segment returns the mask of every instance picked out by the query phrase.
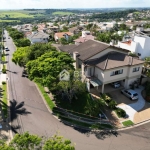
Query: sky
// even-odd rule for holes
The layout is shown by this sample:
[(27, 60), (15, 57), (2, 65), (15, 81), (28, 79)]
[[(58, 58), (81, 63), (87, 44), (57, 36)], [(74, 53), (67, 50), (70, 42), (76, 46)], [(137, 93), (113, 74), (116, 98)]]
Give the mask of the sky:
[(150, 0), (0, 0), (0, 9), (16, 9), (33, 8), (40, 8), (38, 9), (47, 8), (105, 8), (122, 7), (150, 7)]

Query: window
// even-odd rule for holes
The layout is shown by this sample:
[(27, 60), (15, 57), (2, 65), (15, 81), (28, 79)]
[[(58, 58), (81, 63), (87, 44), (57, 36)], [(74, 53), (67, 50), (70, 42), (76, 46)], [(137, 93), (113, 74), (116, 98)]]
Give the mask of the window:
[(119, 70), (118, 70), (111, 72), (110, 76), (118, 75), (123, 73), (123, 69)]
[(133, 72), (135, 72), (139, 71), (140, 67), (135, 67), (134, 69), (133, 67)]

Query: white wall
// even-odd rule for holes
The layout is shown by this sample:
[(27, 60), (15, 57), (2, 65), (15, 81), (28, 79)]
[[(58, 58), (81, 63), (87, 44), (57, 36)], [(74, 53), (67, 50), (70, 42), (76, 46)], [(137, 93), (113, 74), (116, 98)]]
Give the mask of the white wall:
[(133, 41), (132, 40), (131, 45), (126, 44), (121, 42), (118, 42), (118, 46), (121, 48), (128, 50), (129, 50), (133, 53), (137, 51), (136, 50), (138, 45), (138, 43)]
[(104, 74), (102, 70), (96, 67), (95, 66), (95, 71), (94, 76), (97, 77), (102, 83), (104, 80)]
[[(126, 79), (128, 72), (128, 67), (127, 66), (125, 67), (121, 67), (117, 68), (104, 71), (104, 82), (105, 84), (113, 82), (118, 81), (125, 79)], [(123, 73), (121, 74), (111, 76), (111, 73), (114, 71), (120, 70), (123, 69)]]
[(143, 37), (135, 36), (134, 39), (134, 41), (139, 43), (137, 47), (137, 51), (136, 52), (141, 54), (140, 58), (143, 59), (146, 57), (149, 57), (150, 55), (150, 37)]
[(37, 39), (30, 39), (31, 43), (38, 43), (42, 42), (43, 43), (47, 43), (49, 41), (46, 39), (44, 40), (40, 38), (35, 38)]

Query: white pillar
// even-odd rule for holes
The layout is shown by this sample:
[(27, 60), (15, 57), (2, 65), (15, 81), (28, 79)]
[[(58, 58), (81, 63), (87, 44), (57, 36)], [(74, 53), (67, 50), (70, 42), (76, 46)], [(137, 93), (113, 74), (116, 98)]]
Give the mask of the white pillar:
[(102, 93), (104, 93), (104, 84), (102, 84)]

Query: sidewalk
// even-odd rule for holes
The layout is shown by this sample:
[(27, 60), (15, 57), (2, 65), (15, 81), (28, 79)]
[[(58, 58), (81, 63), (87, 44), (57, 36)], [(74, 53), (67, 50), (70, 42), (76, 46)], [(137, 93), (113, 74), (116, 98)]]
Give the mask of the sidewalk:
[[(0, 139), (6, 140), (4, 141), (9, 142), (10, 142), (11, 139), (10, 134), (10, 127), (7, 120), (6, 121), (5, 123), (4, 121), (5, 119), (2, 111), (1, 104), (0, 106), (0, 124), (1, 126), (0, 127), (3, 127), (1, 128), (0, 129)], [(2, 86), (2, 82), (5, 81), (3, 82), (7, 82), (7, 74), (2, 74), (4, 73), (0, 72), (0, 86)], [(1, 71), (3, 67), (3, 64), (1, 64)]]

